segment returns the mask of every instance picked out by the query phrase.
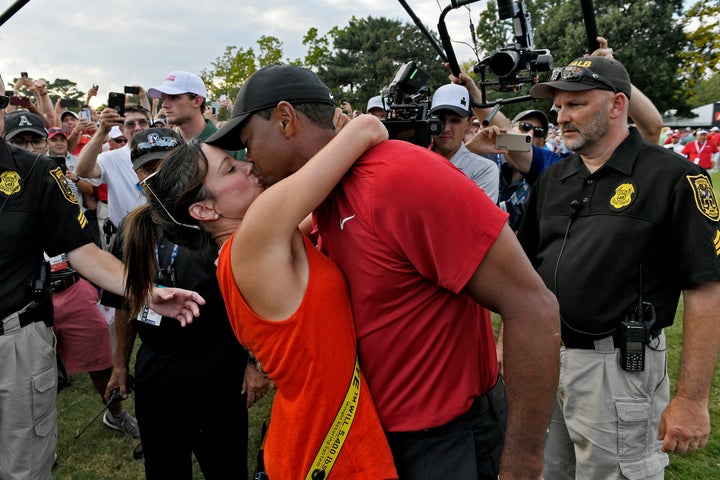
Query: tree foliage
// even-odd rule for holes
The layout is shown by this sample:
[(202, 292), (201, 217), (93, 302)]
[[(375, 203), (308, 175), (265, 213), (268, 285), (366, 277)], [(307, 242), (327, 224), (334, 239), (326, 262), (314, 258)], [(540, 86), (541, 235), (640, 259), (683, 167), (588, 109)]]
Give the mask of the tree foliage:
[[(689, 44), (679, 54), (681, 61), (681, 77), (691, 92), (695, 89), (698, 81), (706, 78), (718, 71), (720, 64), (720, 2), (716, 0), (701, 0), (691, 6), (682, 18), (682, 24), (685, 30)], [(720, 95), (714, 99), (720, 101)]]
[(366, 18), (352, 18), (348, 26), (343, 28), (334, 27), (329, 34), (333, 41), (332, 52), (326, 63), (318, 72), (321, 77), (333, 90), (336, 96), (344, 98), (364, 111), (364, 104), (371, 97), (379, 94), (382, 88), (388, 86), (398, 68), (403, 64), (413, 60), (419, 68), (431, 75), (426, 85), (432, 90), (446, 82), (448, 73), (444, 68), (443, 62), (431, 44), (413, 24), (404, 23), (382, 17), (376, 18), (370, 16)]

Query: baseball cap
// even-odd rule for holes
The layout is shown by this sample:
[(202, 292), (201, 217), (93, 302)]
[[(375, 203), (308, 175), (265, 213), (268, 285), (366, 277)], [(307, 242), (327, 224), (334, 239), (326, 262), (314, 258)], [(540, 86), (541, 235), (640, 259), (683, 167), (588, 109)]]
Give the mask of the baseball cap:
[(616, 60), (597, 56), (579, 57), (565, 67), (557, 68), (552, 71), (549, 82), (537, 84), (530, 89), (530, 95), (535, 98), (553, 98), (555, 89), (569, 91), (584, 91), (594, 89), (599, 89), (622, 93), (629, 99), (631, 90), (631, 84), (629, 76), (624, 66)]
[(124, 135), (122, 131), (119, 126), (115, 125), (111, 129), (109, 133), (109, 138), (111, 139), (115, 139), (120, 137)]
[(389, 110), (387, 102), (384, 101), (382, 96), (378, 95), (370, 98), (367, 103), (366, 112), (370, 112), (371, 109), (375, 108), (379, 108), (385, 111)]
[(139, 132), (133, 138), (131, 144), (131, 158), (133, 165), (133, 169), (136, 170), (152, 160), (164, 158), (168, 151), (172, 150), (183, 142), (182, 138), (173, 129), (163, 128), (150, 128)]
[(48, 139), (51, 139), (58, 135), (61, 135), (67, 138), (67, 134), (66, 133), (62, 128), (57, 127), (53, 127), (47, 130), (48, 135)]
[(240, 139), (239, 132), (244, 121), (252, 114), (265, 109), (274, 107), (281, 101), (286, 101), (292, 104), (307, 103), (324, 103), (330, 105), (334, 105), (332, 92), (319, 78), (315, 73), (305, 68), (289, 65), (276, 64), (259, 69), (245, 81), (237, 96), (230, 119), (217, 132), (207, 139), (206, 143), (228, 150), (240, 150), (245, 148)]
[(60, 116), (61, 120), (67, 115), (72, 115), (75, 119), (79, 119), (78, 115), (74, 112), (70, 110), (66, 110), (62, 112)]
[(440, 110), (449, 110), (463, 117), (469, 117), (471, 113), (471, 104), (468, 90), (464, 86), (456, 84), (446, 84), (436, 90), (432, 98), (430, 113), (434, 113)]
[(198, 75), (185, 71), (172, 71), (166, 77), (162, 85), (158, 87), (150, 88), (147, 93), (150, 98), (160, 98), (162, 94), (177, 95), (185, 93), (192, 93), (200, 96), (204, 98), (208, 98), (208, 93), (204, 83)]
[(21, 133), (28, 132), (37, 134), (47, 139), (48, 134), (44, 123), (40, 117), (30, 112), (23, 111), (7, 114), (5, 117), (5, 140), (10, 140)]
[(543, 112), (539, 110), (526, 110), (517, 114), (513, 119), (511, 123), (513, 124), (527, 118), (535, 118), (541, 121), (542, 126), (546, 133), (549, 131), (549, 121), (547, 115)]
[(713, 126), (713, 127), (709, 129), (711, 130), (709, 131), (714, 132), (720, 131), (720, 128), (716, 126)]
[(699, 129), (696, 133), (697, 135), (704, 134), (708, 134), (708, 131), (704, 129)]

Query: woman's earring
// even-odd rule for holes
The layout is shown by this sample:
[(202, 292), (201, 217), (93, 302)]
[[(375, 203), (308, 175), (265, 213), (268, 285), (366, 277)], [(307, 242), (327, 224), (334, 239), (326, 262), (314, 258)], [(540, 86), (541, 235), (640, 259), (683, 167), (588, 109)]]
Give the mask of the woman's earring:
[(219, 218), (219, 214), (215, 213), (214, 215), (214, 219), (217, 220)]

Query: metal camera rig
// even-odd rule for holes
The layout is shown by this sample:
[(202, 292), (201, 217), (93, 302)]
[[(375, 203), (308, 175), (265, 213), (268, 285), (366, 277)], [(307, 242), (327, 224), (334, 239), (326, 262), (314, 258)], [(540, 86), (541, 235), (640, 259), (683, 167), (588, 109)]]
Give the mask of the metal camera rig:
[(424, 147), (429, 146), (432, 135), (436, 135), (442, 132), (443, 126), (441, 119), (436, 115), (429, 114), (430, 104), (429, 89), (425, 84), (429, 78), (428, 74), (419, 68), (412, 61), (404, 64), (397, 70), (390, 84), (381, 91), (382, 98), (388, 107), (387, 115), (382, 121), (388, 130), (390, 138), (405, 140)]
[[(499, 16), (500, 20), (512, 19), (515, 42), (493, 52), (474, 67), (474, 72), (480, 74), (481, 79), (478, 83), (481, 89), (482, 97), (480, 102), (473, 102), (474, 107), (493, 109), (482, 123), (487, 126), (503, 104), (518, 103), (533, 100), (529, 95), (497, 100), (488, 103), (486, 92), (487, 86), (493, 86), (494, 90), (502, 92), (517, 91), (524, 83), (538, 83), (538, 72), (549, 71), (552, 67), (552, 55), (548, 49), (534, 50), (534, 35), (524, 0), (497, 0)], [(453, 10), (478, 0), (453, 0), (441, 13), (438, 24), (438, 31), (442, 44), (441, 48), (404, 0), (399, 0), (414, 22), (428, 39), (443, 60), (448, 63), (453, 74), (459, 76), (460, 70), (445, 22), (446, 15)], [(488, 70), (497, 78), (488, 80)]]
[[(534, 50), (534, 36), (530, 20), (530, 15), (527, 11), (524, 0), (497, 0), (499, 20), (512, 19), (513, 33), (515, 38), (515, 42), (495, 51), (474, 66), (473, 70), (481, 76), (480, 87), (491, 86), (497, 91), (506, 92), (517, 91), (526, 83), (538, 83), (538, 72), (551, 71), (553, 59), (548, 49)], [(488, 69), (496, 78), (495, 80), (487, 80), (486, 75)]]

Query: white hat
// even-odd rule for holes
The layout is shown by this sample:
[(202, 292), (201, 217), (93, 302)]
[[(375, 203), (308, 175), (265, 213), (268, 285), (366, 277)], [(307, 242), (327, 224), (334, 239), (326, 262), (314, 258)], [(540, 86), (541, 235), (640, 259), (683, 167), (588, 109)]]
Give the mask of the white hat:
[(119, 127), (120, 126), (114, 125), (111, 129), (109, 133), (109, 138), (111, 139), (115, 139), (120, 137), (123, 136), (123, 133)]
[(184, 71), (173, 71), (168, 74), (163, 83), (160, 87), (152, 88), (148, 89), (148, 95), (152, 98), (160, 98), (162, 94), (177, 95), (185, 93), (192, 93), (200, 96), (204, 98), (208, 98), (208, 93), (203, 81), (198, 75)]
[(434, 113), (439, 110), (450, 110), (459, 115), (465, 117), (469, 117), (471, 113), (471, 105), (469, 93), (466, 87), (456, 84), (447, 84), (438, 88), (432, 98), (430, 113)]
[(385, 111), (389, 110), (387, 102), (380, 96), (375, 96), (370, 98), (367, 104), (366, 112), (370, 112), (371, 109), (375, 108), (379, 108)]
[(713, 127), (709, 129), (711, 130), (709, 131), (714, 132), (720, 131), (720, 128), (716, 126), (713, 126)]
[(708, 132), (708, 131), (704, 129), (700, 129), (695, 133), (698, 135), (703, 134), (707, 134)]

